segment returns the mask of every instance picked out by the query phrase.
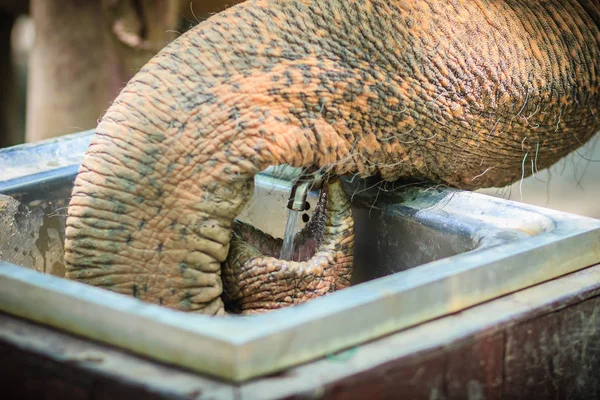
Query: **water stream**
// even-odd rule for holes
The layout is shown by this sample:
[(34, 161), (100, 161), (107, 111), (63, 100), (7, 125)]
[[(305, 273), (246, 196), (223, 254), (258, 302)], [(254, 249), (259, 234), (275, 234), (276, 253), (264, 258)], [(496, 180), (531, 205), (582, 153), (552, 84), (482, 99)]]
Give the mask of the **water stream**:
[(285, 260), (291, 260), (292, 255), (294, 251), (294, 239), (297, 231), (298, 225), (298, 218), (300, 213), (299, 211), (289, 210), (286, 224), (285, 233), (283, 239), (283, 243), (280, 254), (280, 259)]

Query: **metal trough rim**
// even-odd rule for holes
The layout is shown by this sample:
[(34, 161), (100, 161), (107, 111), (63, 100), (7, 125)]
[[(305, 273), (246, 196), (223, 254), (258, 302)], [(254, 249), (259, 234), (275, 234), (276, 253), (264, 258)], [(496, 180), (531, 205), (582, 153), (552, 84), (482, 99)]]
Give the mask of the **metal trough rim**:
[(182, 313), (142, 302), (136, 299), (41, 273), (0, 261), (0, 310), (139, 353), (166, 362), (238, 382), (276, 371), (436, 318), (598, 263), (600, 259), (600, 221), (593, 219), (497, 199), (474, 193), (444, 190), (450, 198), (443, 204), (453, 204), (460, 209), (460, 202), (466, 199), (485, 202), (498, 202), (547, 217), (553, 222), (553, 228), (532, 237), (457, 255), (355, 286), (301, 305), (258, 316), (217, 318)]

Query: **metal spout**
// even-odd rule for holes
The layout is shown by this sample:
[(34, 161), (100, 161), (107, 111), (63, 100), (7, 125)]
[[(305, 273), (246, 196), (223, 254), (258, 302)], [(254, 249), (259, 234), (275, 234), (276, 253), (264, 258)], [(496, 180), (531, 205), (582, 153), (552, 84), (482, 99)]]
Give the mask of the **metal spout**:
[(299, 179), (293, 186), (291, 190), (289, 199), (287, 204), (287, 208), (294, 211), (304, 211), (306, 208), (306, 199), (309, 191), (312, 190), (319, 189), (322, 185), (324, 177), (323, 175), (317, 175), (315, 176), (311, 176), (311, 179)]
[(304, 211), (306, 208), (306, 200), (309, 189), (310, 191), (311, 181), (303, 181), (297, 183), (292, 187), (287, 205), (287, 208), (294, 211)]

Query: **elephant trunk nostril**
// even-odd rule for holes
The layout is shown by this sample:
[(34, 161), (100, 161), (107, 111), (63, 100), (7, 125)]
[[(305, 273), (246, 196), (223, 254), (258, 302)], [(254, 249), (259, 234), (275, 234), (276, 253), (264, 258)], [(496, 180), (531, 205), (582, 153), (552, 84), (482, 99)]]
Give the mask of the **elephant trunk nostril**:
[[(338, 178), (324, 184), (323, 192), (311, 221), (297, 236), (298, 249), (307, 250), (306, 258), (299, 262), (277, 259), (276, 253), (281, 242), (245, 224), (236, 222), (229, 255), (223, 266), (224, 292), (224, 300), (228, 309), (235, 312), (252, 313), (271, 310), (300, 303), (349, 286), (352, 271), (354, 236), (352, 215), (349, 202)], [(312, 251), (305, 248), (313, 245)]]

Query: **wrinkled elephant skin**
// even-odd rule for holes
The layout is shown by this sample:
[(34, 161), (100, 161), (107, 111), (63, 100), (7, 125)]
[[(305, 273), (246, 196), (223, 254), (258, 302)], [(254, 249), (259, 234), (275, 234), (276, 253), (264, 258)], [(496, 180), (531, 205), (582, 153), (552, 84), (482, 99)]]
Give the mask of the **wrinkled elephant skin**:
[[(206, 20), (162, 50), (127, 85), (102, 118), (76, 179), (67, 222), (66, 259), (69, 277), (176, 309), (215, 314), (223, 312), (221, 266), (228, 256), (233, 221), (253, 191), (253, 175), (270, 165), (287, 164), (298, 167), (330, 168), (333, 174), (381, 175), (384, 179), (415, 178), (466, 189), (505, 185), (548, 166), (587, 141), (600, 127), (600, 5), (596, 0), (512, 1), (474, 0), (443, 1), (373, 0), (263, 0), (244, 2)], [(256, 253), (257, 265), (281, 272), (285, 262)], [(336, 250), (331, 247), (324, 250), (331, 257)], [(237, 298), (238, 304), (252, 304)]]
[(354, 224), (350, 204), (338, 178), (326, 184), (312, 219), (296, 237), (294, 261), (278, 261), (282, 242), (249, 226), (236, 221), (234, 225), (234, 234), (231, 241), (229, 256), (223, 266), (224, 296), (227, 305), (235, 311), (247, 314), (258, 313), (300, 303), (349, 286), (353, 264)]

